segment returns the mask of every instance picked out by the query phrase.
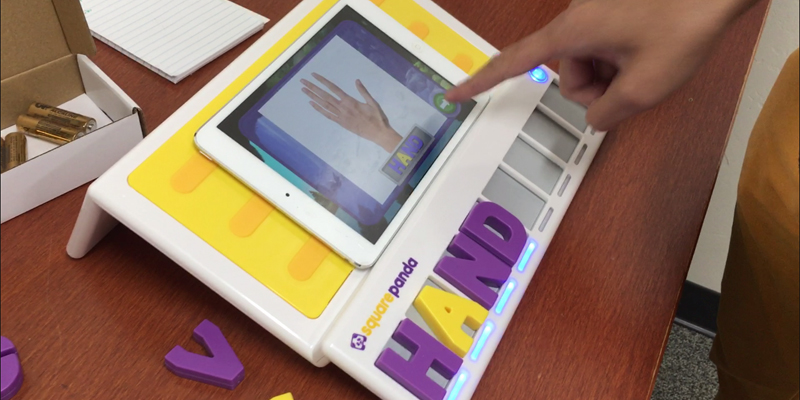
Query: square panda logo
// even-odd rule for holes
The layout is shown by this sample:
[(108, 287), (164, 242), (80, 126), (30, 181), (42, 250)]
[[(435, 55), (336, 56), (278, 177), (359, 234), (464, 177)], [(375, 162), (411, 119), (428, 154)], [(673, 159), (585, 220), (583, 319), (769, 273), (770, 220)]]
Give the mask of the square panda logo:
[(356, 333), (354, 333), (351, 339), (351, 343), (350, 344), (351, 348), (362, 351), (365, 349), (367, 338), (366, 336)]

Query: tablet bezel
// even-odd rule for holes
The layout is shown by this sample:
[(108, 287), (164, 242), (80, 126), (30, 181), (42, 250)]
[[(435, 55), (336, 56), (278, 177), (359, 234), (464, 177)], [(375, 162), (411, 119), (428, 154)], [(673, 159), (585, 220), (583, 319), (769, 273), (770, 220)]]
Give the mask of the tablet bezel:
[(283, 212), (301, 226), (330, 246), (333, 250), (357, 267), (364, 268), (374, 264), (394, 237), (451, 154), (487, 103), (488, 96), (476, 98), (476, 105), (453, 136), (376, 242), (372, 243), (267, 165), (218, 128), (219, 124), (242, 103), (297, 51), (347, 5), (385, 34), (448, 81), (458, 83), (469, 76), (368, 0), (340, 0), (239, 93), (198, 130), (195, 136), (195, 142), (200, 151)]

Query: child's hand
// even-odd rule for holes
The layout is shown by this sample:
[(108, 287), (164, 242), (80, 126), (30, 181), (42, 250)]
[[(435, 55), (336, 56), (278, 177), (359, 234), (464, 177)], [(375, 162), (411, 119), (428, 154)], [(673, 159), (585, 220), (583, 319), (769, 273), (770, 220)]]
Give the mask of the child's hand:
[(757, 0), (581, 0), (576, 2), (544, 28), (507, 48), (470, 79), (447, 93), (447, 100), (454, 102), (463, 101), (491, 88), (505, 80), (519, 75), (553, 59), (560, 59), (560, 90), (565, 97), (588, 106), (587, 121), (597, 129), (608, 130), (627, 118), (654, 106), (691, 78), (704, 61), (728, 24)]

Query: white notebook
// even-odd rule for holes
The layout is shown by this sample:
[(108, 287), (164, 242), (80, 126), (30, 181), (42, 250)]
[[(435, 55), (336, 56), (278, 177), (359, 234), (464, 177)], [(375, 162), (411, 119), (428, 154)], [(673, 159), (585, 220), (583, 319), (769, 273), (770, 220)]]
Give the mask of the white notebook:
[(137, 61), (172, 82), (177, 83), (209, 62), (262, 29), (268, 19), (231, 2), (223, 0), (81, 0), (86, 19), (94, 37)]

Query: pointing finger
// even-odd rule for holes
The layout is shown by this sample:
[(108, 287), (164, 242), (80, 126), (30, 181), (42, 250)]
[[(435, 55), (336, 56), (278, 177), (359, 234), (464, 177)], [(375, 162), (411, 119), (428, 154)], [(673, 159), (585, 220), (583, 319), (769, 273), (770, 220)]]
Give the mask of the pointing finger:
[(548, 26), (511, 46), (489, 62), (471, 78), (446, 93), (446, 100), (453, 102), (461, 102), (469, 99), (492, 88), (503, 81), (521, 74), (552, 59), (555, 55), (555, 48), (551, 42), (551, 30)]

